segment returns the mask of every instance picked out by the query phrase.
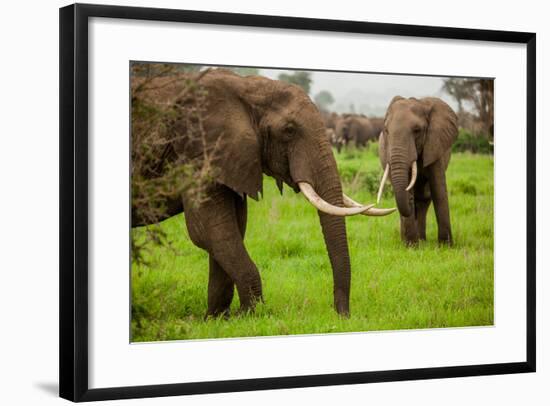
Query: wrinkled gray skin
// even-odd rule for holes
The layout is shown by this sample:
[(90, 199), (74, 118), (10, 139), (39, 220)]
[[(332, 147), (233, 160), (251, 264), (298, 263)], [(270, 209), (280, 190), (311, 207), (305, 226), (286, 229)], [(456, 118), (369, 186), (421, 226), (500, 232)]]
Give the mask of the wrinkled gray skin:
[[(457, 117), (451, 108), (439, 98), (405, 99), (397, 95), (391, 102), (385, 117), (384, 129), (380, 137), (380, 160), (383, 168), (390, 163), (390, 178), (393, 188), (398, 209), (401, 216), (401, 238), (407, 245), (415, 245), (419, 239), (426, 240), (426, 214), (430, 204), (433, 200), (438, 227), (438, 238), (440, 242), (449, 244), (453, 242), (451, 228), (448, 197), (445, 173), (449, 163), (451, 154), (451, 147), (458, 134)], [(418, 174), (416, 183), (411, 191), (406, 192), (411, 176), (411, 164), (417, 160)]]

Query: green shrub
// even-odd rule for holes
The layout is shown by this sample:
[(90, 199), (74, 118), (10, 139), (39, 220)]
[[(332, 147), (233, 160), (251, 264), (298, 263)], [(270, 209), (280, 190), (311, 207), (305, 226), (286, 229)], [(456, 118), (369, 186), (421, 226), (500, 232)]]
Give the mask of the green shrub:
[[(381, 179), (383, 174), (381, 169), (375, 170), (366, 170), (354, 167), (354, 165), (341, 165), (339, 169), (344, 189), (349, 188), (351, 192), (364, 191), (368, 192), (371, 195), (377, 195)], [(387, 197), (392, 195), (392, 191), (391, 184), (388, 183), (384, 189), (383, 197)]]
[(380, 155), (379, 154), (379, 143), (377, 142), (369, 142), (368, 144), (372, 154), (376, 156)]
[[(194, 75), (186, 75), (180, 66), (165, 64), (134, 62), (131, 66), (131, 184), (132, 226), (140, 224), (153, 224), (141, 233), (131, 233), (131, 251), (132, 259), (137, 262), (144, 262), (147, 250), (153, 245), (169, 245), (170, 241), (158, 223), (166, 218), (170, 202), (180, 198), (183, 192), (191, 196), (192, 203), (199, 203), (213, 178), (212, 158), (209, 153), (192, 160), (181, 161), (178, 157), (174, 146), (176, 142), (199, 142), (204, 139), (203, 115), (206, 110), (206, 90), (197, 82), (207, 71)], [(187, 129), (183, 135), (178, 130), (178, 126)]]
[(489, 142), (488, 138), (483, 135), (476, 135), (462, 128), (460, 128), (457, 140), (454, 143), (452, 148), (453, 152), (462, 152), (469, 151), (473, 153), (488, 154), (493, 154), (493, 146)]
[(478, 195), (478, 191), (475, 184), (471, 182), (468, 180), (457, 180), (452, 183), (452, 188), (453, 192), (457, 192), (463, 194), (472, 196), (476, 196)]

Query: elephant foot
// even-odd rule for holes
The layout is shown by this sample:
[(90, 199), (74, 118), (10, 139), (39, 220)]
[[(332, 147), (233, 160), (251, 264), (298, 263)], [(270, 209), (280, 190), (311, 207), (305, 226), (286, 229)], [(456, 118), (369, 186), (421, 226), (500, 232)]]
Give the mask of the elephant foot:
[(438, 236), (439, 245), (443, 245), (452, 246), (453, 244), (453, 240), (452, 235), (450, 231), (447, 232), (443, 231), (444, 232), (440, 232)]
[(234, 313), (235, 317), (240, 317), (251, 316), (255, 314), (256, 307), (255, 306), (251, 306), (245, 307), (242, 306)]
[(350, 313), (349, 309), (342, 309), (336, 308), (337, 313), (340, 317), (345, 318), (350, 318)]
[(439, 238), (438, 241), (440, 246), (445, 246), (452, 247), (454, 244), (452, 238)]
[(224, 318), (222, 319), (227, 320), (230, 318), (231, 314), (229, 307), (228, 309), (216, 311), (211, 311), (209, 310), (204, 317), (204, 321), (206, 321), (210, 319), (215, 319)]
[(241, 299), (241, 304), (237, 312), (236, 311), (236, 316), (249, 315), (254, 313), (256, 309), (256, 305), (260, 303), (264, 303), (263, 296), (261, 295), (259, 296), (253, 296), (247, 297), (245, 300)]
[(403, 230), (402, 229), (401, 238), (403, 243), (408, 247), (415, 247), (418, 245), (419, 239), (419, 234), (416, 229), (415, 227), (408, 227)]
[(349, 318), (350, 316), (349, 303), (349, 295), (345, 295), (347, 294), (341, 292), (337, 292), (335, 295), (335, 301), (334, 303), (335, 309), (339, 316), (345, 318)]

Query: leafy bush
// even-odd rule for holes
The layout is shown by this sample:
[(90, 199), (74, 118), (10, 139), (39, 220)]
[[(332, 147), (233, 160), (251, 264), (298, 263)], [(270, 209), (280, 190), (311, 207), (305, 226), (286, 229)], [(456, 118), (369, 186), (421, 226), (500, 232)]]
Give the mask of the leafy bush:
[(488, 154), (493, 154), (493, 146), (489, 143), (488, 138), (482, 135), (476, 135), (463, 128), (460, 128), (457, 140), (455, 142), (452, 148), (453, 152), (462, 152), (469, 151), (473, 153)]
[[(131, 162), (132, 218), (144, 224), (156, 224), (167, 217), (169, 202), (179, 198), (183, 192), (190, 196), (192, 203), (199, 202), (204, 197), (204, 192), (212, 177), (211, 156), (207, 152), (196, 159), (182, 162), (175, 152), (174, 146), (175, 142), (205, 142), (205, 137), (202, 118), (206, 107), (206, 91), (198, 84), (198, 80), (206, 71), (190, 75), (175, 65), (163, 64), (133, 63), (131, 71)], [(132, 259), (137, 262), (145, 262), (143, 255), (145, 249), (149, 243), (160, 245), (169, 243), (164, 232), (157, 226), (146, 228), (142, 234), (137, 229), (132, 234)]]
[[(383, 173), (383, 170), (369, 170), (371, 171), (358, 172), (355, 176), (351, 183), (351, 189), (354, 190), (358, 188), (365, 190), (369, 193), (373, 195), (377, 195)], [(393, 195), (391, 185), (388, 181), (384, 188), (383, 197), (389, 197)]]

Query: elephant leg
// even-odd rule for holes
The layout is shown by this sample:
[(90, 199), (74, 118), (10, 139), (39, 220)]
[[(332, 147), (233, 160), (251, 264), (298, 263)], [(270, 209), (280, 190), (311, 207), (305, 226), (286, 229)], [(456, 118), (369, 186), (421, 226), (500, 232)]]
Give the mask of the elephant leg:
[[(190, 237), (195, 244), (207, 251), (212, 259), (210, 275), (215, 277), (209, 284), (209, 310), (218, 310), (228, 305), (230, 293), (229, 279), (236, 285), (241, 305), (241, 310), (246, 311), (253, 310), (256, 303), (262, 299), (262, 288), (261, 279), (256, 266), (248, 254), (243, 241), (246, 218), (246, 204), (237, 201), (240, 197), (224, 186), (215, 186), (208, 194), (208, 199), (198, 207), (184, 203), (186, 210), (186, 222)], [(229, 278), (222, 276), (223, 271)]]
[(427, 212), (429, 208), (431, 202), (431, 198), (428, 184), (426, 179), (420, 176), (419, 175), (415, 189), (415, 214), (417, 222), (419, 240), (426, 240), (426, 222)]
[(412, 214), (411, 216), (407, 217), (401, 216), (401, 238), (404, 243), (409, 246), (413, 246), (417, 245), (419, 236), (418, 235), (416, 220)]
[(445, 243), (452, 245), (453, 241), (452, 236), (450, 218), (450, 214), (447, 188), (446, 183), (445, 168), (440, 159), (433, 164), (428, 172), (430, 189), (438, 226), (438, 239), (440, 243)]
[(229, 316), (229, 310), (234, 294), (234, 284), (231, 278), (216, 261), (211, 254), (209, 257), (209, 270), (208, 293), (208, 308), (206, 317)]
[(246, 195), (243, 199), (236, 195), (235, 200), (235, 207), (237, 218), (237, 224), (241, 235), (244, 242), (247, 224), (247, 200)]
[[(209, 262), (210, 268), (209, 273), (208, 296), (208, 308), (207, 317), (212, 316), (217, 317), (221, 315), (229, 316), (229, 310), (234, 294), (234, 283), (228, 273), (218, 264), (214, 258), (210, 254)], [(235, 208), (237, 223), (242, 239), (244, 239), (246, 229), (247, 215), (247, 205), (246, 196), (242, 199), (236, 195), (235, 200)]]
[(414, 206), (413, 202), (413, 211), (412, 209), (413, 214), (408, 217), (400, 216), (400, 220), (401, 238), (404, 243), (409, 246), (413, 246), (417, 245), (418, 241), (418, 231), (417, 222), (414, 213), (415, 213)]
[(416, 220), (417, 218), (418, 235), (420, 240), (426, 240), (426, 222), (427, 212), (430, 204), (430, 200), (429, 199), (425, 200), (416, 200), (415, 202)]

